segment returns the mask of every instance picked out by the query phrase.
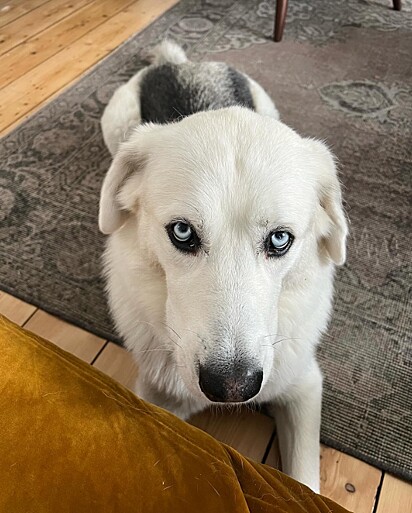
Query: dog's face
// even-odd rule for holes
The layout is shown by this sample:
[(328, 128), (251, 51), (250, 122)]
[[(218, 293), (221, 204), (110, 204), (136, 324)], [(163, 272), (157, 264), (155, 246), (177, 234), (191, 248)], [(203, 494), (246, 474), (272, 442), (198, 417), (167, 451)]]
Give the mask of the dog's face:
[(278, 304), (287, 287), (299, 287), (299, 280), (305, 280), (313, 265), (330, 260), (341, 264), (345, 257), (346, 223), (342, 212), (340, 192), (332, 156), (321, 143), (304, 139), (281, 123), (240, 108), (231, 108), (219, 111), (196, 114), (175, 124), (164, 126), (151, 125), (140, 127), (120, 149), (105, 180), (101, 198), (100, 227), (104, 233), (114, 233), (133, 215), (137, 217), (135, 234), (136, 246), (150, 265), (157, 266), (165, 288), (163, 319), (158, 320), (166, 325), (177, 369), (189, 390), (196, 395), (203, 394), (213, 402), (244, 402), (256, 396), (271, 374), (277, 342), (283, 337), (278, 331)]

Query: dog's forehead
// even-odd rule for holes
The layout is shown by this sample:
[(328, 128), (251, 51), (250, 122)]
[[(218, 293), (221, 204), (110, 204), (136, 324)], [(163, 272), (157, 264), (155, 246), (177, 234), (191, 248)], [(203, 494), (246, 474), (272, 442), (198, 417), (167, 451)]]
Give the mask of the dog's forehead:
[(313, 174), (307, 168), (305, 148), (300, 137), (282, 124), (254, 116), (238, 119), (217, 118), (214, 123), (209, 123), (209, 116), (199, 116), (199, 122), (177, 124), (169, 129), (155, 145), (148, 171), (150, 202), (162, 218), (181, 216), (192, 220), (200, 217), (206, 222), (217, 217), (224, 219), (234, 219), (245, 218), (260, 223), (300, 224), (305, 217), (309, 217), (315, 203), (316, 189)]

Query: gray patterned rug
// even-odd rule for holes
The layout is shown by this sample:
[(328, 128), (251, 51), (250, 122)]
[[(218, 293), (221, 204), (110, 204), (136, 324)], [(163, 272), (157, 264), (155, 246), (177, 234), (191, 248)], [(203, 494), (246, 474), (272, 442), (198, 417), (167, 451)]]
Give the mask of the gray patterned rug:
[(412, 378), (411, 310), (408, 305), (411, 268), (410, 228), (412, 137), (412, 1), (405, 2), (401, 13), (390, 10), (391, 0), (348, 0), (341, 2), (318, 0), (290, 2), (284, 40), (280, 45), (271, 42), (275, 1), (245, 0), (184, 0), (140, 34), (132, 38), (74, 86), (2, 140), (0, 186), (0, 288), (103, 336), (115, 339), (107, 313), (100, 271), (103, 238), (97, 230), (98, 197), (101, 183), (110, 161), (100, 135), (99, 118), (113, 90), (143, 66), (141, 51), (168, 35), (183, 44), (193, 58), (225, 61), (245, 71), (260, 82), (273, 97), (284, 121), (304, 134), (326, 139), (340, 159), (351, 230), (347, 264), (338, 274), (335, 311), (330, 331), (319, 353), (325, 377), (322, 441), (407, 479), (412, 479)]

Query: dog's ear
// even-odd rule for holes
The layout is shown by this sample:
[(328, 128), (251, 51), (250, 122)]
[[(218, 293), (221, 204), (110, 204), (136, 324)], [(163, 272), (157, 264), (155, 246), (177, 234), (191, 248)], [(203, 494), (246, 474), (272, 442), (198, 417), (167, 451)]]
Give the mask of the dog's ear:
[(318, 179), (318, 186), (319, 208), (317, 219), (318, 234), (320, 242), (325, 249), (330, 259), (337, 265), (341, 265), (345, 262), (346, 256), (346, 240), (348, 233), (348, 226), (346, 217), (343, 209), (342, 202), (341, 186), (337, 176), (337, 172), (335, 158), (325, 144), (319, 141), (312, 140), (308, 140), (310, 151), (314, 158), (313, 162), (316, 168), (316, 172)]
[[(148, 124), (135, 129), (127, 141), (121, 144), (105, 177), (102, 187), (100, 197), (99, 220), (99, 228), (101, 232), (108, 235), (113, 233), (123, 226), (130, 214), (136, 206), (137, 198), (139, 194), (139, 187), (143, 177), (146, 160), (144, 146), (144, 135), (155, 129), (158, 125)], [(133, 182), (126, 192), (125, 189), (129, 182)]]

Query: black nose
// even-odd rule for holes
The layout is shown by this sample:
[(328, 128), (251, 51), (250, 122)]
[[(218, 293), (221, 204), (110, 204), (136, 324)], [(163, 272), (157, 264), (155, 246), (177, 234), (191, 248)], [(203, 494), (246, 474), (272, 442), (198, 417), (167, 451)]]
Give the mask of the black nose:
[(262, 369), (252, 366), (244, 364), (237, 364), (231, 368), (214, 365), (205, 364), (200, 366), (199, 371), (199, 384), (202, 391), (209, 400), (216, 402), (243, 402), (248, 400), (257, 395), (260, 390), (263, 378), (263, 373)]

